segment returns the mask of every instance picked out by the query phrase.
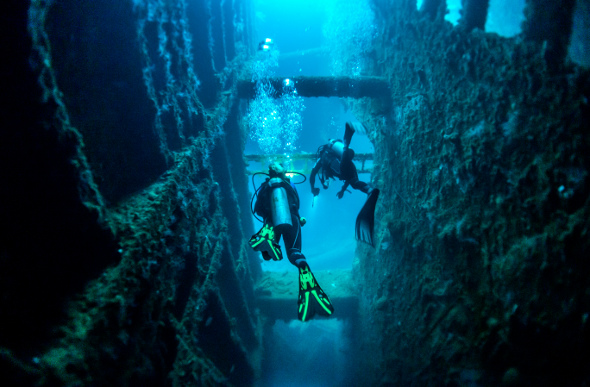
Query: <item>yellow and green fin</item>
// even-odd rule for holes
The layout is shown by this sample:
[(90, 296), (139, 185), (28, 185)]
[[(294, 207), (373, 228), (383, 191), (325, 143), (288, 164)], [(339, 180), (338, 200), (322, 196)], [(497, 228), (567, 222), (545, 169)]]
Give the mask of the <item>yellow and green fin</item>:
[(329, 298), (323, 291), (307, 265), (299, 268), (299, 285), (298, 316), (299, 320), (304, 322), (313, 318), (316, 314), (319, 315), (328, 317), (332, 315), (334, 311), (334, 308)]
[(283, 258), (280, 246), (275, 240), (275, 235), (273, 227), (269, 224), (265, 224), (259, 231), (250, 238), (249, 243), (252, 248), (256, 251), (260, 251), (262, 255), (265, 260), (271, 260), (279, 261)]

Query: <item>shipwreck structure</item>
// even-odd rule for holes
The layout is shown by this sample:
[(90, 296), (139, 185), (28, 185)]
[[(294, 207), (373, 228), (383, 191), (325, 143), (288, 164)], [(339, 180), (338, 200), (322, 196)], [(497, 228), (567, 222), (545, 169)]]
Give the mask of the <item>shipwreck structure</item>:
[[(252, 9), (249, 0), (146, 0), (58, 1), (31, 0), (5, 7), (0, 25), (3, 53), (0, 153), (0, 368), (4, 380), (12, 384), (45, 386), (116, 385), (134, 386), (255, 385), (264, 356), (263, 335), (285, 301), (260, 291), (261, 282), (272, 280), (262, 273), (259, 259), (244, 243), (253, 232), (244, 148), (247, 130), (241, 116), (253, 89), (245, 65), (253, 56)], [(353, 273), (343, 274), (343, 287), (362, 288), (362, 298), (348, 291), (336, 296), (346, 317), (354, 319), (359, 371), (353, 381), (358, 385), (582, 385), (590, 383), (590, 260), (590, 133), (590, 72), (568, 54), (575, 19), (588, 38), (588, 1), (527, 0), (522, 34), (512, 39), (484, 32), (488, 0), (464, 0), (463, 15), (457, 27), (445, 21), (445, 0), (425, 0), (419, 10), (411, 0), (373, 0), (378, 29), (367, 74), (360, 78), (294, 78), (305, 97), (330, 96), (346, 98), (374, 145), (372, 183), (383, 191), (376, 213), (376, 248), (359, 244)]]

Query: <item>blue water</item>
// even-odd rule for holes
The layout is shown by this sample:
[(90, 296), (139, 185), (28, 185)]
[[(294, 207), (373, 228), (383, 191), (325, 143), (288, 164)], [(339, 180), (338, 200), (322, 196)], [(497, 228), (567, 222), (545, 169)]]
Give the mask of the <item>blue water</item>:
[[(356, 217), (366, 198), (365, 194), (350, 188), (341, 200), (335, 196), (342, 186), (342, 181), (332, 180), (328, 190), (322, 190), (314, 201), (309, 181), (296, 185), (301, 200), (300, 215), (308, 220), (302, 231), (302, 252), (307, 258), (312, 270), (351, 268), (356, 246), (354, 231)], [(309, 98), (305, 100), (306, 108), (303, 114), (303, 125), (298, 153), (315, 153), (318, 147), (330, 138), (341, 138), (346, 120), (352, 117), (350, 113), (346, 113), (337, 98)], [(360, 153), (373, 153), (373, 147), (367, 137), (362, 135), (354, 135), (352, 143), (353, 150)], [(277, 271), (297, 270), (285, 260), (280, 262), (271, 262), (261, 261), (264, 270)], [(247, 154), (259, 153), (254, 141), (250, 140), (246, 149)], [(360, 174), (360, 180), (370, 181), (370, 174)], [(260, 176), (255, 179), (256, 187), (265, 180)], [(253, 218), (256, 230), (263, 225)], [(336, 126), (329, 125), (332, 119), (336, 122)], [(316, 188), (321, 186), (316, 178)], [(293, 182), (300, 181), (296, 177)], [(251, 169), (256, 169), (254, 163)]]
[[(368, 18), (369, 12), (360, 12), (354, 8), (364, 1), (310, 0), (254, 0), (256, 43), (270, 37), (280, 53), (276, 76), (292, 77), (301, 75), (310, 76), (349, 75), (335, 72), (343, 70), (335, 64), (333, 55), (334, 33), (342, 33), (341, 39), (354, 39), (362, 44), (370, 41), (370, 35), (376, 33), (378, 27)], [(354, 355), (349, 347), (344, 328), (349, 321), (338, 319), (338, 304), (335, 317), (328, 321), (277, 323), (267, 338), (263, 373), (258, 384), (263, 386), (349, 386), (354, 373)], [(313, 203), (309, 182), (297, 186), (301, 201), (300, 214), (309, 221), (302, 229), (302, 251), (313, 271), (336, 269), (351, 269), (355, 256), (356, 242), (354, 236), (355, 219), (366, 198), (366, 194), (353, 190), (340, 200), (335, 197), (343, 183), (334, 180), (328, 190), (323, 190)], [(303, 122), (296, 153), (315, 153), (318, 147), (332, 138), (342, 138), (345, 121), (357, 120), (338, 98), (305, 98), (304, 103)], [(524, 0), (491, 0), (487, 30), (508, 36), (519, 33)], [(297, 269), (285, 259), (280, 262), (261, 262), (265, 271), (290, 271), (290, 275), (297, 276)], [(367, 137), (356, 133), (350, 146), (358, 153), (373, 153), (373, 147)], [(447, 0), (449, 11), (446, 21), (456, 24), (460, 16), (461, 0)], [(262, 154), (256, 141), (248, 140), (246, 154)], [(368, 174), (361, 174), (359, 179), (369, 182), (372, 177)], [(251, 164), (250, 169), (259, 170), (267, 167)], [(510, 17), (506, 17), (506, 7), (511, 7)], [(254, 220), (256, 230), (262, 225)], [(297, 303), (293, 300), (293, 315)], [(258, 177), (257, 186), (264, 178)], [(377, 208), (376, 223), (380, 216)]]
[[(324, 76), (334, 74), (333, 58), (330, 54), (334, 41), (330, 39), (330, 31), (340, 28), (348, 32), (345, 21), (354, 26), (354, 16), (347, 15), (346, 11), (355, 12), (354, 4), (363, 2), (328, 0), (286, 0), (282, 1), (256, 0), (252, 3), (254, 7), (254, 35), (258, 42), (270, 37), (274, 43), (274, 49), (279, 51), (279, 65), (275, 75), (287, 78), (300, 75), (311, 76)], [(303, 252), (307, 257), (312, 269), (350, 268), (353, 261), (356, 243), (354, 239), (354, 222), (366, 196), (360, 192), (352, 190), (339, 200), (335, 197), (342, 183), (334, 180), (328, 191), (322, 191), (312, 207), (309, 182), (297, 186), (301, 200), (301, 214), (309, 221), (302, 231), (303, 243)], [(296, 153), (315, 153), (318, 147), (332, 138), (342, 138), (345, 121), (357, 120), (338, 98), (304, 98), (303, 124), (298, 143)], [(520, 24), (523, 18), (524, 0), (491, 0), (486, 30), (510, 36), (520, 32)], [(358, 153), (373, 153), (373, 146), (365, 135), (355, 134), (351, 146)], [(445, 18), (455, 25), (460, 16), (461, 0), (447, 0), (449, 12)], [(279, 263), (273, 262), (262, 262), (264, 270), (278, 271), (289, 270), (287, 261)], [(246, 154), (263, 154), (255, 141), (249, 140), (246, 147)], [(370, 174), (360, 175), (362, 181), (370, 181)], [(260, 227), (260, 223), (254, 220), (256, 229)], [(364, 25), (375, 23), (363, 20)], [(419, 9), (422, 1), (416, 2)]]
[[(307, 50), (327, 47), (323, 29), (331, 16), (329, 12), (337, 4), (333, 1), (277, 1), (255, 0), (255, 34), (260, 42), (267, 37), (273, 39), (276, 49), (280, 52), (278, 68), (275, 73), (279, 76), (292, 77), (300, 75), (312, 76), (316, 75), (331, 75), (331, 65), (332, 59), (328, 53), (315, 51), (310, 54)], [(309, 181), (297, 186), (301, 201), (300, 214), (309, 221), (302, 229), (302, 250), (313, 270), (344, 268), (350, 268), (353, 262), (356, 243), (354, 236), (354, 226), (356, 217), (366, 198), (365, 194), (352, 189), (340, 201), (335, 197), (343, 183), (339, 181), (332, 181), (328, 190), (323, 190), (312, 205), (312, 197)], [(315, 153), (318, 147), (332, 138), (343, 138), (345, 121), (357, 119), (345, 107), (338, 98), (306, 98), (304, 101), (303, 122), (296, 153)], [(358, 153), (372, 153), (374, 148), (366, 136), (357, 133), (353, 139), (351, 147)], [(280, 262), (262, 262), (264, 270), (278, 271), (293, 270), (287, 260)], [(246, 147), (246, 154), (260, 154), (261, 152), (255, 141), (249, 140)], [(361, 180), (370, 181), (370, 174), (360, 175)], [(255, 220), (255, 229), (262, 225)], [(259, 177), (256, 184), (262, 183), (263, 179)], [(316, 188), (320, 184), (316, 180)]]
[[(294, 320), (288, 323), (277, 321), (268, 337), (264, 338), (266, 345), (264, 364), (259, 386), (314, 386), (347, 385), (349, 362), (353, 354), (349, 353), (347, 337), (342, 333), (346, 322), (336, 317), (328, 321), (314, 320), (304, 323)], [(255, 25), (258, 41), (272, 37), (276, 49), (280, 51), (279, 64), (276, 74), (284, 77), (323, 75), (331, 75), (332, 59), (328, 53), (318, 49), (326, 46), (323, 29), (330, 16), (328, 12), (335, 6), (334, 2), (302, 1), (276, 1), (256, 0), (255, 4), (256, 16)], [(352, 268), (356, 244), (354, 233), (355, 219), (366, 198), (366, 194), (350, 189), (340, 201), (336, 196), (342, 185), (341, 181), (332, 181), (328, 190), (324, 190), (313, 200), (309, 180), (297, 186), (301, 201), (300, 214), (307, 219), (307, 223), (302, 229), (302, 251), (313, 271)], [(357, 119), (345, 107), (338, 98), (305, 98), (301, 132), (295, 153), (315, 153), (318, 147), (332, 138), (343, 138), (345, 121)], [(289, 275), (297, 276), (297, 269), (285, 259), (279, 262), (265, 262), (261, 260), (263, 271), (290, 271)], [(366, 136), (355, 133), (351, 147), (358, 153), (372, 153), (374, 148)], [(260, 149), (255, 141), (249, 140), (246, 147), (246, 154), (261, 154)], [(252, 163), (249, 169), (258, 170), (266, 168)], [(371, 176), (363, 173), (360, 180), (369, 181)], [(258, 186), (263, 180), (263, 175), (255, 179)], [(293, 300), (293, 317), (296, 312), (296, 300)], [(262, 224), (255, 220), (255, 229)], [(306, 54), (292, 54), (301, 51)], [(316, 188), (321, 185), (316, 180)]]

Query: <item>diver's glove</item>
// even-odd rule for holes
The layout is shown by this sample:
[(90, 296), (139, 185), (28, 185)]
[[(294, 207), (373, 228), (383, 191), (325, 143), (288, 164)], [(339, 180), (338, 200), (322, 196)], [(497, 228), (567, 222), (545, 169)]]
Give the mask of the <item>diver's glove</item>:
[(344, 189), (340, 191), (336, 194), (339, 200), (340, 199), (343, 197), (344, 193), (346, 190)]
[(316, 187), (312, 188), (312, 193), (314, 197), (319, 195), (320, 191), (320, 189), (318, 188), (314, 188)]

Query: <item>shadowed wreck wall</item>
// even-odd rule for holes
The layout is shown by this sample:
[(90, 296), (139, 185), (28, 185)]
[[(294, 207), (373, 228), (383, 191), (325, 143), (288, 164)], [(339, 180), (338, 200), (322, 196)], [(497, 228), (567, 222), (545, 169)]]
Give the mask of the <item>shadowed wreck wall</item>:
[[(461, 20), (456, 28), (443, 20), (445, 1), (425, 1), (421, 12), (412, 1), (374, 1), (379, 25), (373, 75), (390, 79), (393, 104), (389, 112), (373, 100), (356, 103), (354, 112), (366, 123), (375, 146), (374, 184), (382, 190), (376, 217), (377, 249), (362, 246), (356, 251), (360, 261), (355, 271), (365, 297), (361, 300), (366, 353), (368, 385), (471, 385), (584, 385), (588, 383), (590, 290), (589, 238), (589, 146), (588, 121), (589, 73), (566, 60), (574, 1), (561, 3), (549, 19), (545, 1), (528, 1), (522, 36), (510, 39), (485, 33), (475, 27), (484, 25), (478, 12), (464, 12), (464, 18), (474, 15), (475, 20)], [(467, 1), (462, 5), (469, 11), (487, 5), (487, 1)]]
[(261, 272), (257, 258), (246, 250), (242, 241), (253, 233), (248, 211), (249, 197), (242, 155), (245, 142), (234, 102), (236, 72), (249, 53), (249, 1), (113, 1), (25, 2), (7, 8), (2, 17), (2, 39), (8, 53), (2, 77), (3, 106), (0, 151), (2, 156), (0, 278), (0, 368), (3, 380), (12, 385), (186, 385), (251, 384), (259, 367), (258, 317), (253, 308), (253, 282)]

